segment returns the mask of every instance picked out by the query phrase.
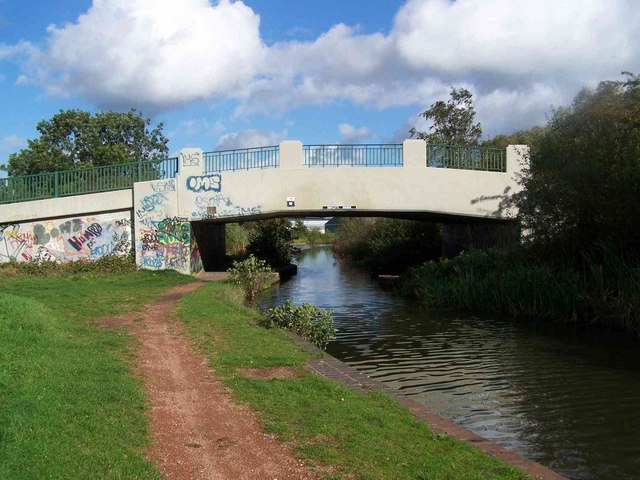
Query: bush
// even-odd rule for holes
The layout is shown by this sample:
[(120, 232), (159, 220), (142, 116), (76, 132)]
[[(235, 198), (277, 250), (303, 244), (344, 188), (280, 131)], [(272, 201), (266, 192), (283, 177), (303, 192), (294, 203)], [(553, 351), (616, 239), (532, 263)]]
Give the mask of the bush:
[(279, 327), (293, 332), (322, 349), (325, 349), (328, 342), (336, 338), (337, 331), (334, 327), (333, 311), (325, 310), (318, 307), (312, 304), (305, 303), (300, 306), (293, 305), (289, 299), (285, 303), (279, 306), (267, 309), (263, 314), (261, 325), (267, 328)]
[(137, 268), (133, 255), (122, 256), (112, 255), (108, 255), (95, 260), (83, 259), (65, 263), (61, 263), (52, 261), (30, 262), (17, 262), (13, 261), (6, 263), (0, 264), (0, 272), (5, 275), (11, 275), (18, 276), (22, 275), (35, 276), (58, 276), (78, 274), (96, 274), (100, 275), (113, 273), (134, 272)]
[(265, 261), (258, 259), (252, 255), (241, 261), (234, 261), (231, 268), (228, 271), (230, 275), (230, 280), (234, 283), (242, 287), (247, 298), (251, 299), (260, 291), (268, 288), (271, 284), (273, 273)]

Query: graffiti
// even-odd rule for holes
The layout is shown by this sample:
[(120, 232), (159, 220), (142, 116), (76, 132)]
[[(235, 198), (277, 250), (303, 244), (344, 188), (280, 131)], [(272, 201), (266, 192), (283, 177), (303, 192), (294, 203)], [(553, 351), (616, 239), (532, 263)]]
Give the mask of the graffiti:
[(164, 181), (154, 182), (150, 184), (153, 191), (157, 193), (163, 193), (172, 192), (176, 191), (176, 186), (175, 179), (172, 179)]
[(252, 207), (243, 207), (237, 206), (230, 209), (220, 211), (217, 216), (220, 217), (243, 216), (256, 215), (262, 214), (260, 206)]
[(173, 217), (156, 220), (148, 219), (144, 221), (146, 226), (138, 230), (136, 248), (138, 253), (140, 266), (149, 269), (173, 269), (188, 274), (190, 273), (191, 245), (191, 225), (187, 218), (179, 217)]
[(140, 266), (152, 269), (161, 269), (164, 263), (163, 258), (161, 254), (156, 254), (151, 256), (147, 255), (143, 256), (140, 260)]
[(231, 200), (220, 193), (218, 193), (210, 197), (197, 196), (195, 200), (195, 204), (198, 209), (205, 210), (211, 207), (216, 207), (223, 206), (230, 207), (234, 205)]
[(78, 236), (74, 236), (67, 241), (78, 251), (82, 249), (84, 244), (87, 243), (90, 248), (95, 244), (90, 240), (100, 236), (103, 230), (101, 225), (97, 223), (93, 223), (83, 232), (85, 233)]
[(179, 271), (186, 271), (189, 267), (187, 263), (187, 257), (183, 256), (174, 256), (172, 257), (167, 257), (166, 264), (167, 268)]
[(221, 175), (217, 174), (211, 174), (213, 175), (197, 176), (191, 176), (187, 178), (186, 185), (188, 190), (195, 192), (220, 192), (221, 188)]
[(164, 219), (158, 222), (152, 222), (157, 229), (160, 241), (165, 243), (174, 241), (187, 242), (190, 237), (190, 223), (186, 219), (182, 219), (178, 218), (170, 218)]
[(129, 218), (122, 218), (124, 219), (116, 220), (115, 223), (117, 227), (127, 227), (132, 225), (131, 219)]
[(29, 261), (40, 262), (45, 261), (66, 262), (82, 259), (94, 259), (106, 255), (125, 255), (131, 250), (131, 218), (122, 218), (122, 214), (106, 214), (93, 217), (82, 217), (33, 223), (0, 225), (0, 262), (15, 261)]
[(145, 196), (142, 200), (140, 209), (137, 210), (136, 214), (139, 219), (146, 217), (147, 215), (155, 210), (156, 206), (164, 204), (167, 199), (166, 195), (162, 193), (155, 193), (149, 196)]
[(33, 257), (33, 261), (38, 262), (36, 263), (49, 262), (59, 262), (46, 248), (41, 246), (42, 247), (39, 247), (37, 251)]
[(200, 164), (201, 157), (200, 152), (192, 152), (194, 153), (186, 154), (180, 153), (180, 158), (182, 166), (199, 166)]
[(192, 237), (191, 244), (190, 268), (192, 274), (199, 274), (203, 270), (203, 266), (201, 257), (198, 245), (195, 237)]

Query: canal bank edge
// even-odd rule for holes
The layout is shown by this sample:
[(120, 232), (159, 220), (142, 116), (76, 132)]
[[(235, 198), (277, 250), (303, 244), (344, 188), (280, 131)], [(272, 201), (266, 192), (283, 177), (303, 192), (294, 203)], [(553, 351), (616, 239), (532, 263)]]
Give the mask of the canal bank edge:
[(437, 414), (423, 405), (379, 382), (371, 378), (298, 336), (292, 333), (295, 343), (309, 352), (321, 357), (307, 361), (307, 365), (311, 371), (323, 377), (335, 380), (360, 393), (377, 392), (385, 393), (391, 396), (401, 405), (407, 408), (413, 416), (427, 424), (434, 432), (448, 435), (453, 438), (463, 441), (471, 445), (511, 466), (518, 468), (531, 478), (539, 480), (568, 480), (564, 476), (545, 466), (527, 458), (514, 451), (505, 448), (472, 432)]

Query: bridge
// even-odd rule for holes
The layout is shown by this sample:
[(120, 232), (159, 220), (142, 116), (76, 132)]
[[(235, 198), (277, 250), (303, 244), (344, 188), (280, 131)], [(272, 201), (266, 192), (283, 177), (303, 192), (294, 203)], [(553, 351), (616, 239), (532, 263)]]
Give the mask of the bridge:
[(277, 146), (209, 152), (193, 148), (184, 150), (175, 158), (0, 179), (0, 261), (71, 261), (83, 258), (95, 259), (108, 254), (124, 255), (135, 247), (137, 265), (149, 269), (173, 269), (186, 274), (198, 274), (206, 266), (219, 264), (224, 254), (224, 227), (226, 223), (276, 217), (379, 216), (428, 219), (445, 223), (468, 222), (506, 222), (513, 218), (514, 212), (509, 200), (520, 188), (516, 180), (528, 161), (528, 147), (512, 146), (502, 149), (427, 144), (421, 140), (407, 140), (400, 144), (366, 145), (304, 145), (298, 141), (286, 141)]

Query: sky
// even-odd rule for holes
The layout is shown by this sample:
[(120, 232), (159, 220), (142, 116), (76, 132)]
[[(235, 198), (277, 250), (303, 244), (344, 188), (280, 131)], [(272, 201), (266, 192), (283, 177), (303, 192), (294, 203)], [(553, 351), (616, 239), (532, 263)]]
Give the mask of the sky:
[(243, 0), (55, 0), (0, 0), (0, 164), (37, 136), (36, 123), (63, 109), (127, 111), (134, 106), (154, 123), (163, 122), (172, 155), (184, 147), (200, 147), (205, 151), (277, 144), (287, 138), (308, 143), (378, 143), (401, 142), (412, 127), (427, 128), (418, 115), (436, 101), (448, 99), (451, 87), (464, 87), (473, 92), (477, 114), (486, 138), (543, 123), (551, 108), (569, 104), (582, 87), (592, 87), (604, 79), (621, 79), (620, 71), (640, 72), (640, 0)]

